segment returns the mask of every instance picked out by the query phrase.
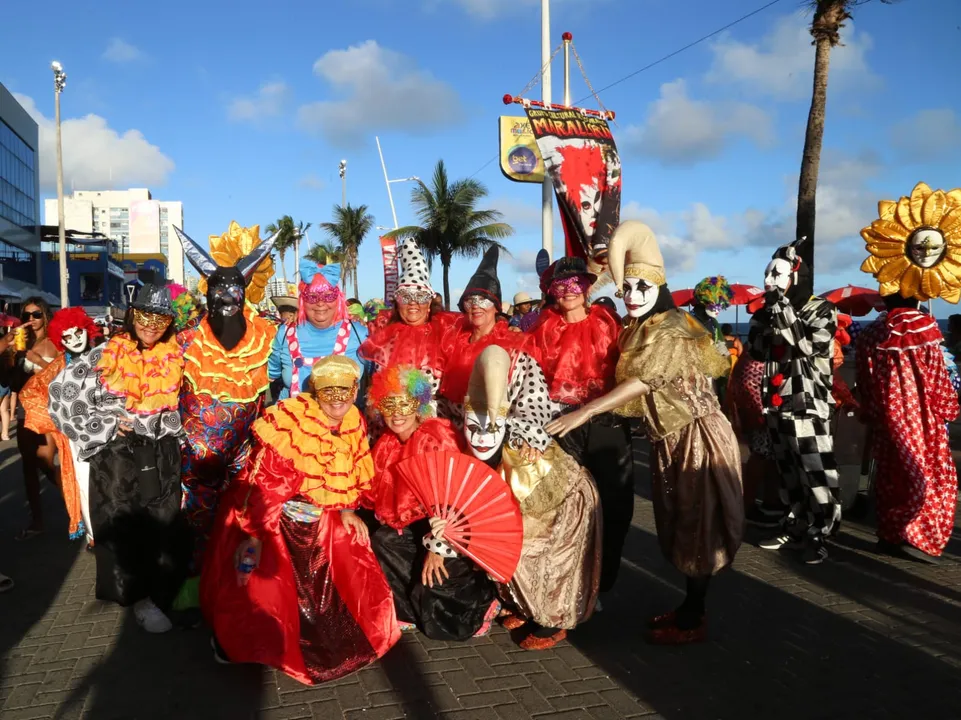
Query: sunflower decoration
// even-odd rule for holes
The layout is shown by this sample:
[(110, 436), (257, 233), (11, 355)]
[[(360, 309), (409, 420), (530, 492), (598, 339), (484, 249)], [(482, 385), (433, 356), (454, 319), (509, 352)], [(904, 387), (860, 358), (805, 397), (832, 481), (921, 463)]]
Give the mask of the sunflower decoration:
[(879, 218), (860, 231), (870, 255), (862, 264), (861, 270), (873, 274), (880, 284), (880, 295), (888, 296), (899, 292), (905, 298), (913, 297), (921, 301), (939, 298), (957, 304), (961, 298), (961, 188), (949, 191), (933, 190), (922, 181), (915, 186), (910, 196), (896, 201), (879, 201)]
[[(231, 221), (228, 231), (220, 236), (209, 235), (210, 257), (222, 267), (231, 267), (261, 243), (259, 224), (244, 228), (235, 221)], [(246, 301), (255, 305), (263, 300), (268, 282), (274, 273), (274, 267), (270, 254), (267, 255), (253, 275), (246, 288)], [(198, 294), (205, 294), (207, 287), (206, 279), (202, 277), (198, 285)]]

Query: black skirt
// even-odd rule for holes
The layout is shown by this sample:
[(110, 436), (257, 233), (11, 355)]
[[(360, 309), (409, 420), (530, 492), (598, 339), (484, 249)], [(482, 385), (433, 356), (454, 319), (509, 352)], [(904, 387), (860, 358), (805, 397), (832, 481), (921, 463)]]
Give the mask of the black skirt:
[(148, 597), (164, 611), (168, 611), (186, 577), (191, 551), (191, 535), (181, 511), (181, 453), (177, 438), (167, 437), (157, 440), (129, 433), (113, 440), (90, 459), (90, 515), (96, 541), (94, 549), (97, 567), (96, 598), (126, 606)]
[(421, 545), (421, 538), (430, 530), (427, 522), (420, 522), (398, 534), (397, 530), (387, 526), (380, 527), (372, 536), (372, 547), (393, 592), (398, 620), (414, 623), (429, 639), (449, 641), (458, 641), (470, 639), (484, 625), (485, 616), (496, 596), (495, 586), (484, 571), (479, 569), (467, 558), (445, 559), (445, 567), (449, 575), (440, 586), (428, 587), (421, 583), (421, 573), (427, 550)]

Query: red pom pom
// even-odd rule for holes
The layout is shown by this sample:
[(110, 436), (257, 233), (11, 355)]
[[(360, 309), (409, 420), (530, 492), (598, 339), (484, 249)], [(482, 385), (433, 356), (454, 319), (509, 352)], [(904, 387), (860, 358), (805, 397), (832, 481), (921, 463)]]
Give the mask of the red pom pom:
[(778, 408), (783, 404), (783, 398), (779, 395), (776, 394), (771, 397), (771, 403), (773, 407)]
[(505, 94), (503, 97), (503, 102), (505, 105), (509, 105), (513, 103), (513, 96), (509, 94)]
[(784, 382), (784, 378), (783, 374), (779, 373), (771, 378), (771, 385), (775, 388), (780, 388)]
[(573, 37), (572, 33), (568, 32), (564, 32), (562, 36), (562, 40), (565, 41), (572, 41)]

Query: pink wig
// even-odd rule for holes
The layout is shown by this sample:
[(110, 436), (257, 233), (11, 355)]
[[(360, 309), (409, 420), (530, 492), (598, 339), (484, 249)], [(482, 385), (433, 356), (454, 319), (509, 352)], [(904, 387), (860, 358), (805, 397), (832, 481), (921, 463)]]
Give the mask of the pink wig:
[(322, 273), (318, 272), (313, 277), (309, 285), (302, 280), (299, 284), (299, 296), (297, 321), (301, 326), (307, 322), (305, 296), (305, 292), (321, 292), (333, 290), (336, 294), (336, 306), (334, 323), (342, 323), (348, 316), (345, 296), (341, 289), (327, 280)]

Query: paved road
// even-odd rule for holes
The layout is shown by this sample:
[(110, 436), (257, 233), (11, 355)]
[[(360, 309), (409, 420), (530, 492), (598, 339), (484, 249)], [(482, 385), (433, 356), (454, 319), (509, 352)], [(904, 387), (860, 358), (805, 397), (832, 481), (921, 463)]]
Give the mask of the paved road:
[(734, 567), (716, 580), (709, 602), (711, 641), (688, 648), (655, 648), (641, 641), (645, 618), (679, 602), (681, 578), (659, 555), (650, 507), (641, 482), (618, 588), (604, 599), (604, 610), (552, 652), (524, 653), (502, 629), (485, 639), (459, 644), (432, 641), (410, 634), (379, 664), (336, 683), (311, 689), (265, 668), (215, 665), (203, 631), (176, 631), (159, 637), (143, 634), (128, 613), (93, 600), (94, 559), (65, 538), (65, 521), (51, 487), (43, 494), (53, 521), (49, 533), (21, 545), (11, 539), (25, 518), (16, 449), (7, 442), (0, 447), (0, 569), (17, 580), (17, 589), (0, 597), (0, 719), (89, 718), (93, 720), (341, 718), (371, 720), (402, 718), (486, 720), (659, 717), (674, 719), (961, 717), (961, 543), (952, 542), (944, 566), (932, 568), (875, 556), (869, 528), (846, 524), (827, 564), (812, 568), (745, 543)]

